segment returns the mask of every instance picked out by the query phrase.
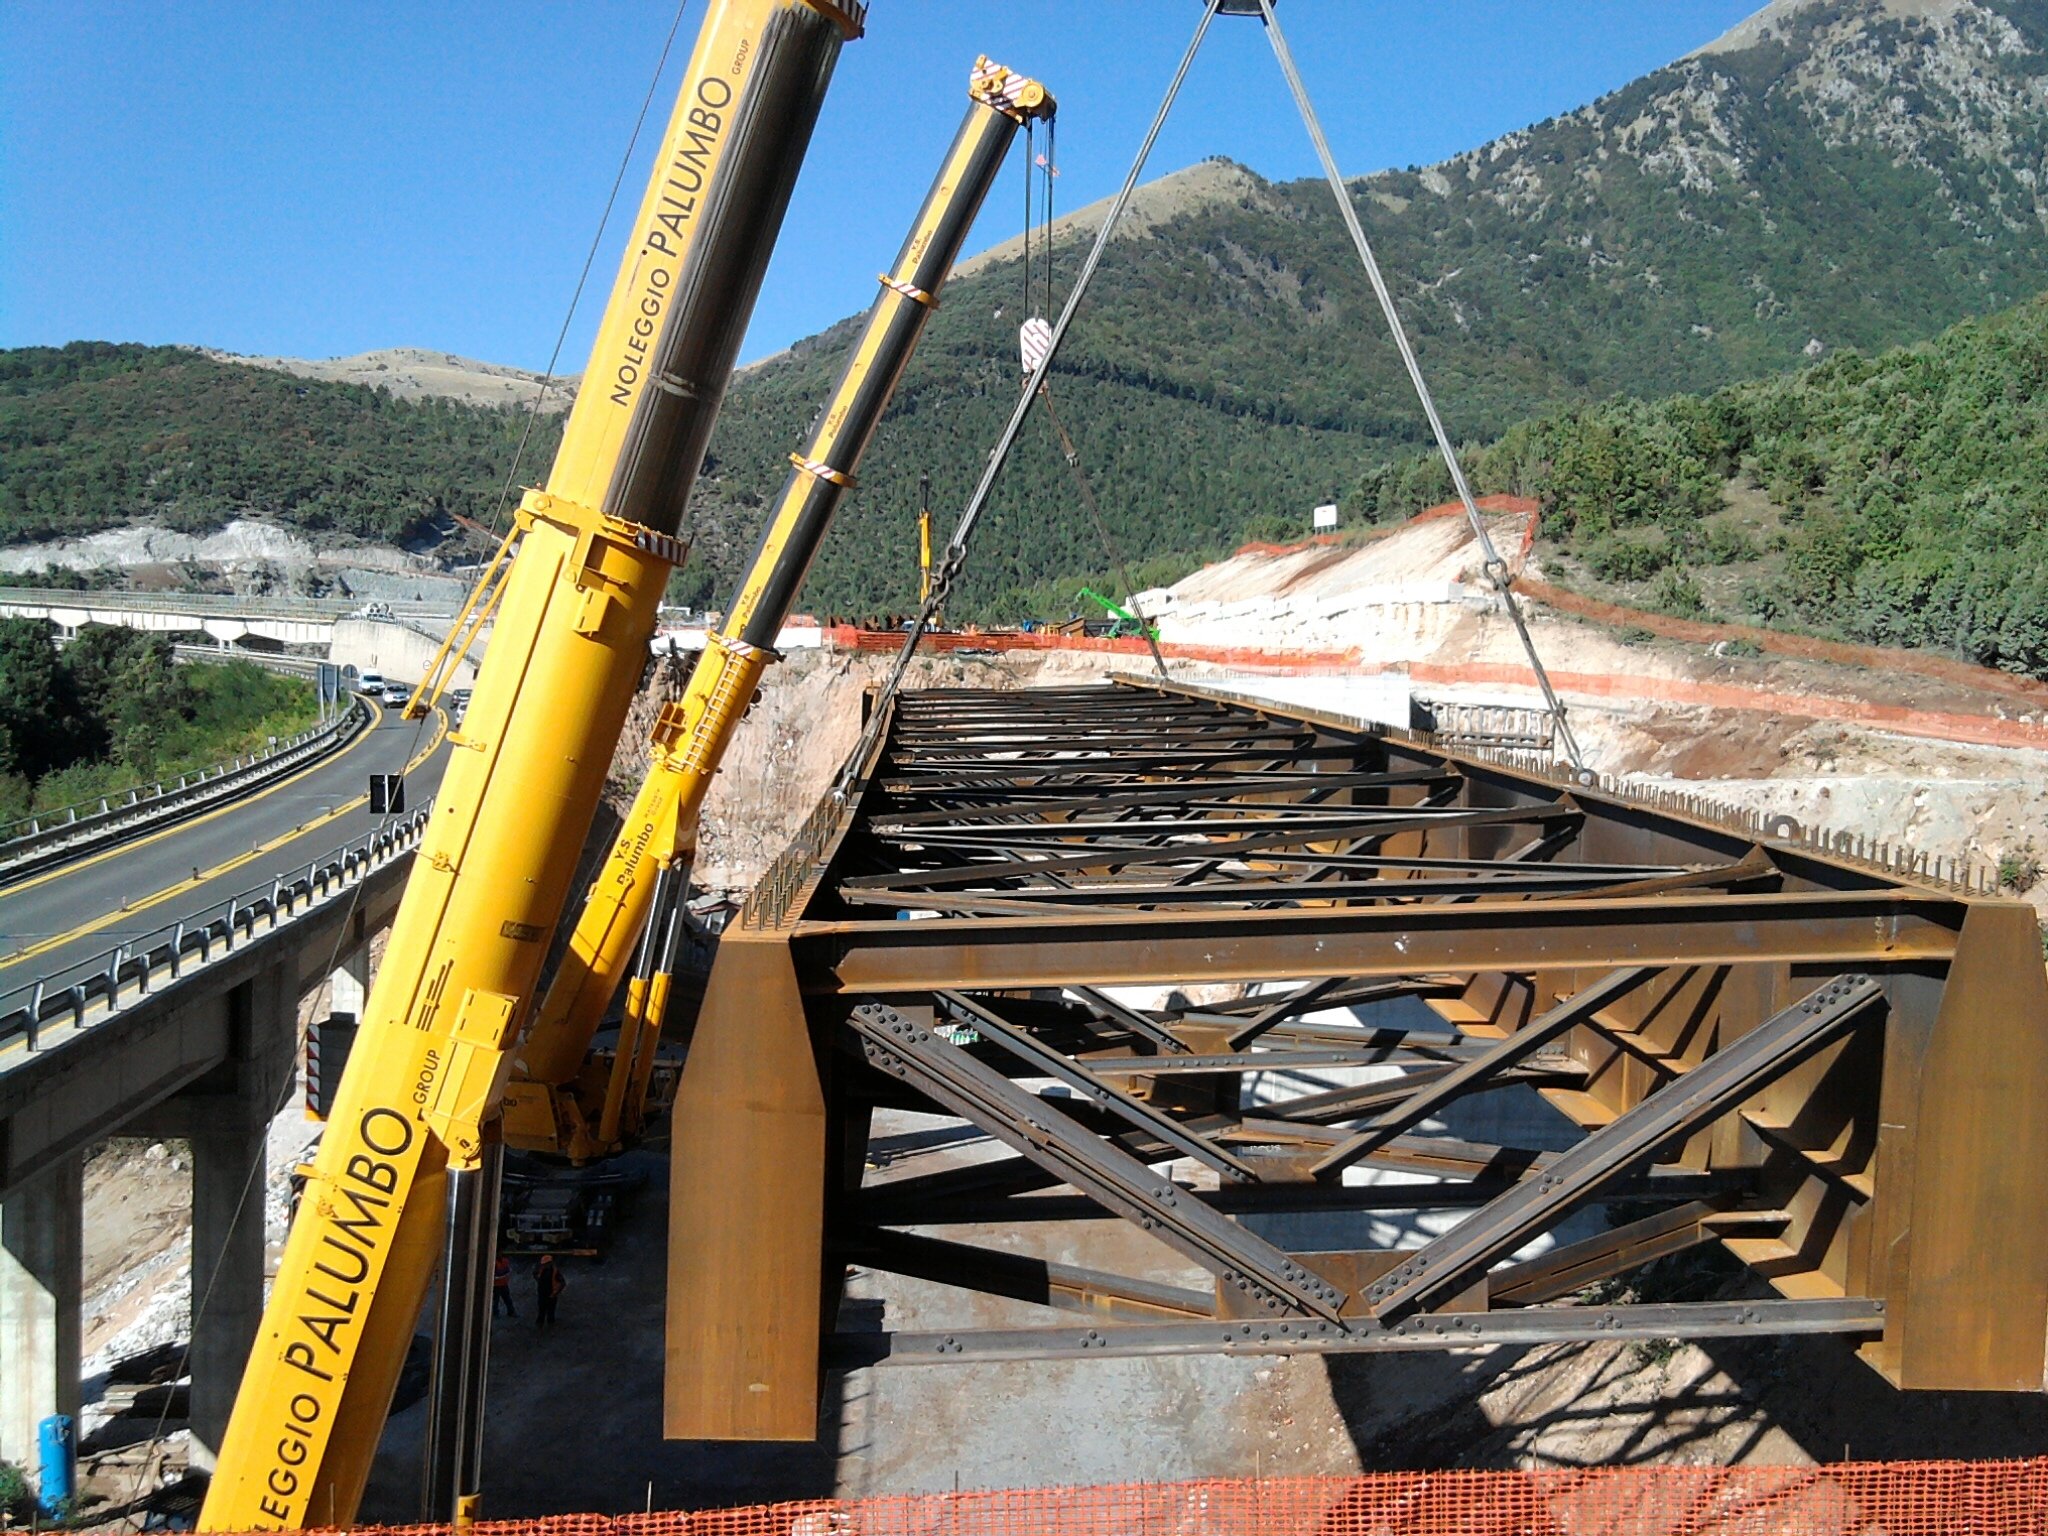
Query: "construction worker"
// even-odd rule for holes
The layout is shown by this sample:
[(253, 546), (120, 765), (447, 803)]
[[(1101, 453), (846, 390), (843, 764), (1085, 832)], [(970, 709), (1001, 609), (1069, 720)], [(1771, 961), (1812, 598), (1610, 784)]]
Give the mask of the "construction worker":
[(493, 1288), (493, 1315), (503, 1314), (512, 1317), (517, 1316), (512, 1294), (512, 1272), (509, 1258), (501, 1254), (495, 1260)]
[(553, 1255), (544, 1252), (536, 1261), (533, 1270), (537, 1301), (537, 1329), (550, 1326), (556, 1321), (556, 1308), (558, 1297), (566, 1286), (566, 1281)]

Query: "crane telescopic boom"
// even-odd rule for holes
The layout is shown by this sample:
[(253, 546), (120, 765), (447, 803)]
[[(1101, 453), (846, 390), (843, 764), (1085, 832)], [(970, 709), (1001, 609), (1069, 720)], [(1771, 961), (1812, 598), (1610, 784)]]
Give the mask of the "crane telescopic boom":
[(507, 1143), (588, 1158), (611, 1150), (645, 1086), (667, 978), (665, 964), (653, 960), (637, 978), (601, 1108), (595, 1111), (574, 1090), (588, 1047), (633, 960), (661, 892), (670, 892), (693, 845), (700, 807), (735, 728), (750, 703), (807, 572), (937, 299), (937, 295), (1021, 124), (1053, 115), (1056, 103), (1043, 86), (982, 57), (970, 77), (968, 112), (955, 139), (832, 391), (803, 447), (791, 456), (792, 469), (750, 565), (718, 631), (710, 634), (682, 697), (664, 708), (653, 730), (651, 765), (586, 903), (558, 971), (520, 1053), (506, 1114)]
[(215, 1532), (351, 1524), (415, 1326), (442, 1251), (450, 1174), (478, 1168), (505, 1079), (507, 1051), (525, 1016), (645, 658), (684, 510), (840, 47), (863, 25), (859, 0), (711, 0), (546, 488), (528, 492), (518, 513), (522, 536), (497, 602), (495, 628), (294, 1224), (217, 1462), (200, 1525)]

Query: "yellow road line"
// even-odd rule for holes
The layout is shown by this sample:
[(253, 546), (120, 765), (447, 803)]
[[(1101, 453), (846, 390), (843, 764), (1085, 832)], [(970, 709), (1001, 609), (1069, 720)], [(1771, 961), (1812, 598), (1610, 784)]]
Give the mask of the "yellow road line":
[(239, 811), (275, 792), (295, 784), (307, 773), (340, 760), (372, 737), (378, 728), (374, 719), (371, 725), (332, 756), (322, 755), (276, 783), (246, 797), (237, 797), (212, 810), (132, 841), (124, 841), (97, 854), (64, 864), (17, 884), (0, 887), (0, 896), (9, 898), (53, 880), (70, 876), (112, 858), (134, 852), (167, 837), (193, 829), (232, 811)]
[[(113, 925), (162, 902), (211, 881), (364, 805), (369, 797), (366, 792), (336, 806), (322, 816), (191, 877), (186, 878), (139, 901), (38, 943), (0, 962), (1, 972), (60, 946)], [(410, 773), (437, 750), (448, 732), (445, 712), (436, 709), (436, 728), (430, 741), (407, 763), (405, 771)]]

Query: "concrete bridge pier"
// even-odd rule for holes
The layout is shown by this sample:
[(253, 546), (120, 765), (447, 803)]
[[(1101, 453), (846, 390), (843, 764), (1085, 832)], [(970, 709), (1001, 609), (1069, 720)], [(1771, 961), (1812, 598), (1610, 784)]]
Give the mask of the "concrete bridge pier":
[(261, 971), (229, 993), (230, 1050), (227, 1059), (182, 1091), (140, 1116), (133, 1126), (140, 1135), (188, 1139), (193, 1151), (190, 1398), (191, 1456), (194, 1469), (211, 1471), (260, 1322), (264, 1300), (268, 1126), (285, 1101), (296, 1055), (297, 969), (287, 961)]
[(369, 982), (369, 947), (367, 939), (340, 957), (330, 975), (329, 1014), (335, 1017), (345, 1016), (351, 1020), (359, 1021), (363, 1014)]
[(0, 1201), (0, 1457), (28, 1470), (39, 1466), (38, 1431), (43, 1418), (58, 1412), (76, 1418), (80, 1410), (83, 1154), (73, 1152), (12, 1189)]

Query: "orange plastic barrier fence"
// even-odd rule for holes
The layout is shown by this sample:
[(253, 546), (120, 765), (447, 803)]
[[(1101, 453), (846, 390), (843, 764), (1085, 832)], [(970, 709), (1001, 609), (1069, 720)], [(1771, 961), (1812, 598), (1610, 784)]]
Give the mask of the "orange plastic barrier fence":
[(1746, 625), (1675, 618), (1586, 597), (1531, 578), (1521, 578), (1516, 590), (1560, 611), (1612, 625), (1644, 628), (1659, 636), (1704, 645), (1730, 640), (1746, 641), (1767, 652), (1796, 658), (1910, 673), (1938, 681), (2004, 694), (2039, 705), (2048, 704), (2048, 683), (1930, 652), (1856, 644)]
[[(1595, 698), (1655, 699), (1660, 702), (1848, 721), (1907, 735), (1997, 747), (2048, 748), (2048, 717), (2009, 716), (1996, 704), (1992, 713), (1933, 710), (1852, 699), (1664, 677), (1551, 671), (1552, 681), (1564, 694)], [(1913, 675), (2010, 697), (2036, 709), (2048, 706), (2048, 683), (1927, 652), (1861, 645), (1742, 625), (1674, 618), (1587, 597), (1526, 576), (1517, 579), (1516, 590), (1554, 609), (1611, 625), (1639, 627), (1660, 636), (1703, 645), (1738, 639), (1777, 655)], [(1192, 660), (1281, 675), (1380, 672), (1388, 667), (1356, 650), (1283, 650), (1162, 641), (1167, 660)], [(1140, 637), (1089, 637), (1006, 631), (932, 634), (922, 642), (929, 651), (1063, 651), (1148, 656), (1148, 648)], [(1419, 684), (1535, 687), (1534, 672), (1518, 663), (1449, 663), (1417, 661), (1406, 668)], [(1530, 498), (1493, 494), (1477, 499), (1482, 511), (1526, 517), (1515, 559), (1526, 560), (1539, 533), (1541, 504)], [(902, 633), (836, 625), (823, 628), (824, 644), (846, 650), (892, 652), (901, 647)], [(1451, 502), (1427, 509), (1402, 523), (1374, 530), (1367, 541), (1385, 538), (1412, 524), (1463, 515), (1462, 503)], [(1237, 554), (1287, 554), (1336, 542), (1325, 534), (1294, 545), (1246, 544)]]
[[(1140, 636), (1090, 637), (1045, 632), (987, 631), (928, 633), (919, 645), (927, 653), (950, 653), (967, 651), (1096, 653), (1149, 658), (1149, 648)], [(1336, 668), (1353, 671), (1360, 663), (1356, 650), (1298, 650), (1276, 651), (1253, 647), (1235, 647), (1164, 641), (1161, 648), (1168, 660), (1182, 659), (1288, 673)], [(893, 654), (902, 648), (903, 632), (836, 625), (822, 629), (823, 644), (834, 649)]]
[[(2048, 1529), (2048, 1458), (2027, 1461), (1847, 1463), (1812, 1467), (1652, 1467), (1514, 1472), (1422, 1472), (1322, 1478), (1226, 1480), (900, 1496), (851, 1501), (807, 1501), (720, 1510), (479, 1522), (474, 1536), (1950, 1536), (2042, 1536)], [(446, 1536), (449, 1526), (383, 1527), (388, 1536)]]

